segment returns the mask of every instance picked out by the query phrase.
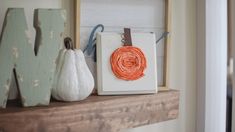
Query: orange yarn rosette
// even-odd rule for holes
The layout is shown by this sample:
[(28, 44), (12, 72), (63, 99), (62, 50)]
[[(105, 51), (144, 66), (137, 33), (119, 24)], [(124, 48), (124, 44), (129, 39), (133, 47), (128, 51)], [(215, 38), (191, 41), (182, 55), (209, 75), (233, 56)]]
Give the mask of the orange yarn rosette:
[(144, 71), (146, 68), (146, 59), (144, 53), (139, 48), (131, 46), (124, 46), (120, 48), (119, 48), (113, 52), (113, 53), (110, 59), (111, 67), (113, 72), (117, 78), (129, 81), (134, 80), (136, 80), (144, 76)]

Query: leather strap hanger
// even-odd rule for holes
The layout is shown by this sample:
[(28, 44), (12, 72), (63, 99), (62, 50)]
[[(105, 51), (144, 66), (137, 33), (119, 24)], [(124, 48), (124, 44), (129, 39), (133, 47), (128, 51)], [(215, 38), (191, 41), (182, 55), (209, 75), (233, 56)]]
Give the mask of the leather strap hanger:
[(129, 28), (124, 28), (124, 37), (125, 41), (124, 46), (132, 46), (132, 40), (131, 33), (131, 29)]

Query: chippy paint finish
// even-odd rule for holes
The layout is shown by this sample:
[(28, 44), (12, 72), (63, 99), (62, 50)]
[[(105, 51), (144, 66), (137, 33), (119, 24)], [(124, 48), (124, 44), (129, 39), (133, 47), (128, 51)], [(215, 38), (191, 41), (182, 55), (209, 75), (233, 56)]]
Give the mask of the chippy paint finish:
[(34, 51), (32, 48), (32, 42), (29, 37), (27, 25), (25, 16), (24, 9), (15, 9), (8, 9), (4, 22), (2, 35), (0, 39), (0, 103), (0, 107), (5, 108), (7, 103), (7, 99), (9, 94), (9, 88), (11, 81), (12, 74), (14, 74), (13, 69), (15, 69), (15, 79), (17, 80), (20, 92), (22, 103), (24, 107), (44, 105), (48, 105), (50, 101), (51, 94), (51, 90), (53, 79), (53, 75), (56, 67), (55, 61), (62, 43), (64, 29), (66, 17), (64, 10), (54, 9), (41, 9), (35, 10), (34, 19), (34, 26), (36, 30), (36, 38)]

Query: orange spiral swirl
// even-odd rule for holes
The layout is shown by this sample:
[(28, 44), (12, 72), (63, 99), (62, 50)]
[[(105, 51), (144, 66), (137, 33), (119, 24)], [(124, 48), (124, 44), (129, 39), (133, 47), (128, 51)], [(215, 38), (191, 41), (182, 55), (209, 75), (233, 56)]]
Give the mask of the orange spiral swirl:
[(128, 80), (126, 81), (136, 80), (144, 76), (144, 70), (145, 70), (147, 66), (146, 63), (146, 59), (144, 53), (139, 48), (131, 46), (124, 46), (120, 48), (119, 48), (113, 52), (113, 53), (110, 59), (111, 66), (112, 70), (116, 77), (118, 77), (119, 79)]

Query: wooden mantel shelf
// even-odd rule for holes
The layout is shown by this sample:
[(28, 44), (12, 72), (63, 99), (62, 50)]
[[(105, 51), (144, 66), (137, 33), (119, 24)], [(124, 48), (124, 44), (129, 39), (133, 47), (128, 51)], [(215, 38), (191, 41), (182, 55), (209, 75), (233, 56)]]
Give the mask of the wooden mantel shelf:
[(54, 102), (48, 107), (26, 108), (21, 108), (14, 103), (9, 105), (7, 109), (0, 109), (0, 132), (45, 132), (113, 132), (117, 132), (122, 129), (131, 128), (165, 121), (175, 119), (178, 117), (179, 111), (179, 91), (172, 90), (167, 92), (161, 92), (157, 94), (153, 95), (143, 95), (121, 96), (90, 96), (87, 100), (80, 102), (68, 103)]

